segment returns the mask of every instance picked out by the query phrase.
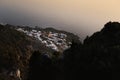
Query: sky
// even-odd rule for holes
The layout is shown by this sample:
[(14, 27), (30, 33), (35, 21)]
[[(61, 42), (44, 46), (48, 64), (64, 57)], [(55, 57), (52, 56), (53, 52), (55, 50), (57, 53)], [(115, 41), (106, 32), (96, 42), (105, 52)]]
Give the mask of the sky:
[(120, 21), (120, 0), (0, 0), (0, 22), (13, 24), (18, 25), (27, 25), (36, 26), (47, 27), (51, 27), (67, 31), (72, 32), (78, 35), (82, 38), (83, 38), (88, 35), (92, 35), (94, 32), (98, 31), (103, 28), (104, 24), (105, 24), (110, 21)]

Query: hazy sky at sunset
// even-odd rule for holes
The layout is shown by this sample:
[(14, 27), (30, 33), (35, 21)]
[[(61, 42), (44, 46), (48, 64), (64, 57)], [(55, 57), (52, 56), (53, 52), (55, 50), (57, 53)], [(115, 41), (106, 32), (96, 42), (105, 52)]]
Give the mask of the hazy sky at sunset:
[(20, 24), (29, 25), (33, 24), (34, 25), (39, 25), (47, 27), (54, 27), (58, 29), (62, 29), (65, 30), (86, 36), (86, 35), (90, 35), (94, 32), (100, 30), (106, 22), (111, 21), (120, 21), (120, 0), (0, 0), (0, 21), (10, 23), (10, 22)]

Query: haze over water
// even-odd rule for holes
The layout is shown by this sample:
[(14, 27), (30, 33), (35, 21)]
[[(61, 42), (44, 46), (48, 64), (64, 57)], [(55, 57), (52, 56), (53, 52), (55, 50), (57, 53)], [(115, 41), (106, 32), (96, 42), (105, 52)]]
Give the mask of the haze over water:
[(103, 27), (106, 22), (111, 21), (120, 21), (120, 4), (119, 6), (120, 1), (118, 0), (0, 0), (0, 22), (13, 24), (18, 25), (25, 25), (36, 26), (49, 27), (53, 27), (57, 29), (65, 30), (80, 35), (81, 38), (83, 38), (87, 35), (90, 35), (99, 30)]

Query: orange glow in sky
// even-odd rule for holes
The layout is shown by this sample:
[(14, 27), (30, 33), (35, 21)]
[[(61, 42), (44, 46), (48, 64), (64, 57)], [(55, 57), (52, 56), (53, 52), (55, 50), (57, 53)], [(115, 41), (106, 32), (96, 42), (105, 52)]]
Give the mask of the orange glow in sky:
[(75, 32), (79, 34), (91, 35), (92, 33), (101, 29), (106, 22), (111, 21), (120, 21), (120, 4), (120, 0), (0, 0), (0, 5), (1, 5), (5, 7), (9, 7), (18, 9), (31, 15), (38, 18), (38, 19), (42, 17), (43, 18), (44, 18), (48, 21), (50, 21), (54, 26), (54, 22), (59, 24), (59, 27), (61, 23), (61, 27), (58, 28), (65, 28), (67, 30)]

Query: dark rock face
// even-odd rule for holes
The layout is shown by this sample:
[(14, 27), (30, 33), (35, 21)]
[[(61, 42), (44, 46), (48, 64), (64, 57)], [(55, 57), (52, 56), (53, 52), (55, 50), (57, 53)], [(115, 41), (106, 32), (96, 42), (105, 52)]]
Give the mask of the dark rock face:
[(67, 75), (67, 79), (72, 80), (82, 79), (83, 80), (89, 79), (96, 80), (96, 79), (99, 80), (106, 79), (111, 80), (115, 80), (119, 79), (120, 65), (120, 23), (116, 22), (108, 22), (101, 31), (99, 31), (93, 34), (92, 36), (88, 37), (84, 40), (84, 44), (73, 44), (72, 47), (64, 52), (65, 56), (65, 62), (64, 60), (65, 67), (65, 71)]
[(105, 33), (108, 34), (106, 33), (111, 34), (109, 33), (113, 34), (114, 32), (114, 34), (118, 32), (119, 30), (120, 32), (120, 23), (116, 22), (107, 22), (109, 23), (105, 24), (105, 27), (100, 31), (104, 33), (103, 34)]
[(84, 44), (92, 44), (93, 43), (97, 44), (101, 45), (99, 44), (103, 45), (103, 44), (107, 46), (118, 44), (120, 44), (120, 23), (116, 22), (107, 22), (109, 23), (105, 24), (104, 28), (102, 30), (95, 33), (90, 37), (85, 39), (84, 42)]

